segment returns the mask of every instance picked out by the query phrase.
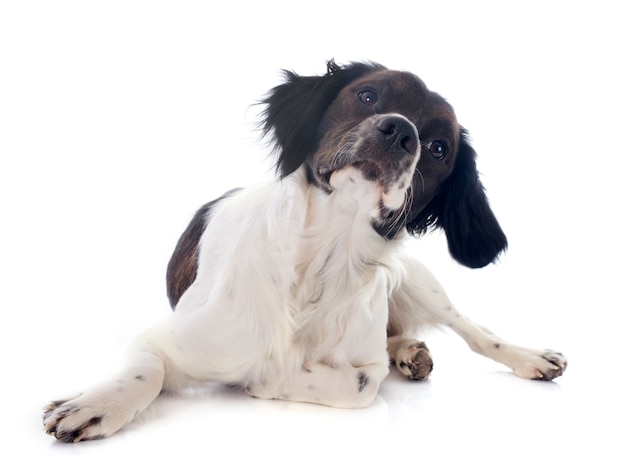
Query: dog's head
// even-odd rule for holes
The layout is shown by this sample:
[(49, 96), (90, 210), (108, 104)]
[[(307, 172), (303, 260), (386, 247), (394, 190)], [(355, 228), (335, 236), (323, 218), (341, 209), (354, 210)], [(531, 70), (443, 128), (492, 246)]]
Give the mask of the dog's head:
[(309, 181), (316, 186), (332, 194), (336, 186), (335, 176), (348, 167), (358, 169), (364, 178), (377, 184), (381, 192), (380, 214), (373, 218), (372, 225), (381, 236), (392, 240), (403, 226), (412, 234), (421, 234), (434, 227), (443, 228), (446, 234), (451, 255), (459, 262), (470, 267), (482, 267), (494, 261), (507, 244), (506, 238), (490, 208), (476, 169), (475, 152), (469, 144), (465, 130), (459, 124), (452, 108), (441, 96), (429, 90), (417, 76), (407, 72), (392, 71), (373, 63), (354, 63), (341, 68), (331, 61), (325, 76), (302, 77), (292, 72), (286, 72), (286, 82), (272, 90), (266, 99), (264, 131), (273, 135), (277, 150), (277, 169), (283, 178), (305, 164)]

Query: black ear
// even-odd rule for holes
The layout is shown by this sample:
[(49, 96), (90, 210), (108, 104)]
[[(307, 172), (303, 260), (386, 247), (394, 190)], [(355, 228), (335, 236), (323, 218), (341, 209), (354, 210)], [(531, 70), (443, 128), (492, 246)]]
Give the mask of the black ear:
[(415, 234), (423, 233), (429, 228), (435, 227), (444, 229), (447, 238), (449, 251), (455, 260), (468, 267), (479, 268), (492, 263), (507, 246), (507, 239), (490, 207), (476, 168), (476, 153), (467, 140), (467, 134), (463, 130), (453, 171), (442, 186), (440, 191), (416, 218), (406, 225), (409, 232)]
[(338, 95), (342, 88), (357, 78), (384, 67), (373, 63), (354, 63), (342, 68), (332, 60), (327, 62), (327, 73), (323, 76), (302, 77), (290, 71), (285, 71), (285, 83), (274, 88), (262, 102), (267, 106), (263, 114), (262, 129), (265, 135), (273, 135), (277, 154), (276, 167), (282, 178), (288, 175), (305, 162), (316, 149), (319, 141), (318, 127), (326, 109)]
[(500, 253), (507, 248), (507, 239), (490, 207), (476, 168), (476, 153), (467, 140), (467, 135), (464, 131), (461, 136), (460, 147), (452, 174), (447, 181), (447, 189), (442, 212), (437, 223), (446, 233), (449, 251), (454, 258), (463, 265), (473, 268), (482, 267), (494, 261)]

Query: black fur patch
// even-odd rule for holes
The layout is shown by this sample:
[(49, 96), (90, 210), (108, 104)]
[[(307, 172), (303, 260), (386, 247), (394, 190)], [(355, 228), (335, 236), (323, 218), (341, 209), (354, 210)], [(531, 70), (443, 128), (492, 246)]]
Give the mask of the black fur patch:
[(168, 264), (166, 276), (167, 290), (167, 294), (171, 306), (173, 310), (182, 295), (193, 282), (196, 278), (198, 262), (197, 260), (199, 241), (210, 219), (212, 208), (220, 201), (236, 193), (239, 189), (234, 189), (227, 192), (221, 197), (206, 204), (199, 209), (180, 238)]
[(358, 385), (359, 383), (358, 390), (360, 392), (362, 392), (369, 382), (369, 378), (365, 373), (361, 372), (360, 372), (358, 376)]

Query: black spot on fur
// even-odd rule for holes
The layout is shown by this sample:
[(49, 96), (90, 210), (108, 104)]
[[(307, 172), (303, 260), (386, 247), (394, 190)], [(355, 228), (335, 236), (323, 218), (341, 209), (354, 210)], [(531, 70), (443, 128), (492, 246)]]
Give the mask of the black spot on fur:
[(144, 376), (140, 374), (140, 375), (135, 376), (135, 380), (141, 381), (145, 381), (145, 377)]
[(360, 372), (358, 376), (358, 380), (359, 386), (357, 391), (362, 392), (369, 382), (369, 378), (365, 373), (361, 372)]
[(94, 425), (100, 424), (102, 420), (102, 416), (98, 416), (90, 419), (90, 420), (82, 429), (87, 428)]
[(494, 346), (497, 350), (498, 349), (501, 347), (501, 344), (499, 343), (495, 343)]

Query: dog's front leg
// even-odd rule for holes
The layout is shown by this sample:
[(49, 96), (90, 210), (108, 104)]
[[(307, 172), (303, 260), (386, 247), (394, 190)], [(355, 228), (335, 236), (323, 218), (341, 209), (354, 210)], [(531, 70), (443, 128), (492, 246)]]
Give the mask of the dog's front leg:
[(248, 394), (254, 397), (312, 403), (341, 408), (361, 408), (369, 406), (376, 397), (381, 383), (388, 373), (388, 364), (384, 363), (355, 367), (350, 366), (332, 367), (326, 364), (316, 363), (302, 368), (290, 376), (280, 378), (273, 382), (268, 381), (248, 388)]
[(44, 430), (64, 442), (74, 442), (98, 439), (112, 435), (130, 421), (156, 398), (163, 387), (165, 368), (163, 360), (148, 344), (130, 353), (128, 363), (116, 377), (73, 398), (55, 401), (44, 407)]

